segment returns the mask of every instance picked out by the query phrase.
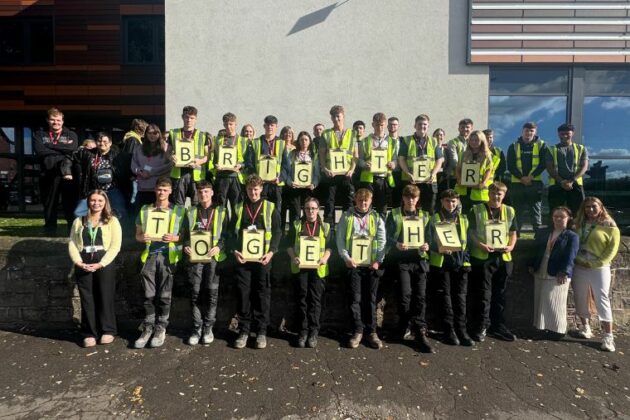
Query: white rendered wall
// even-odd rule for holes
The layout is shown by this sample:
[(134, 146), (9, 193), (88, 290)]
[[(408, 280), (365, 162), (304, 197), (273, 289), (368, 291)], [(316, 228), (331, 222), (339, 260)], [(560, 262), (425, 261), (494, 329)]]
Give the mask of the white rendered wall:
[(331, 126), (328, 111), (334, 103), (346, 107), (346, 126), (360, 118), (369, 124), (374, 113), (379, 111), (400, 117), (402, 134), (411, 134), (414, 116), (424, 112), (431, 117), (431, 128), (444, 127), (449, 138), (456, 135), (457, 122), (464, 117), (472, 118), (478, 128), (484, 128), (487, 122), (488, 70), (487, 66), (466, 66), (466, 46), (468, 2), (464, 0), (267, 0), (166, 0), (166, 119), (168, 128), (180, 126), (181, 107), (194, 104), (199, 110), (198, 127), (216, 133), (221, 127), (221, 116), (229, 110), (237, 115), (239, 128), (245, 123), (252, 123), (259, 134), (265, 114), (275, 114), (279, 120), (279, 126), (290, 125), (297, 131), (311, 128), (316, 121)]

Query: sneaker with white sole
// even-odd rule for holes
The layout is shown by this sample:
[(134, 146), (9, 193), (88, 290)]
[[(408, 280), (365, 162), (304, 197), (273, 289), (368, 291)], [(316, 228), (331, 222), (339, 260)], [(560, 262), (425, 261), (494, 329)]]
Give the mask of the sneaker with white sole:
[(264, 349), (268, 346), (267, 345), (266, 335), (262, 334), (258, 334), (256, 340), (256, 349)]
[(590, 325), (582, 325), (578, 330), (576, 335), (580, 338), (587, 339), (589, 339), (593, 337), (593, 333), (592, 333)]
[(141, 349), (145, 347), (147, 343), (150, 339), (154, 331), (154, 329), (153, 325), (147, 325), (143, 327), (142, 332), (140, 336), (135, 342), (134, 344), (134, 348), (139, 349)]
[(188, 339), (188, 344), (192, 346), (194, 346), (198, 344), (200, 340), (201, 336), (200, 331), (198, 330), (194, 330)]
[(615, 348), (614, 339), (612, 334), (605, 334), (602, 340), (601, 349), (603, 351), (611, 352), (615, 352)]
[(152, 348), (156, 348), (160, 347), (164, 344), (166, 333), (165, 335), (166, 330), (164, 326), (158, 324), (155, 328), (155, 332), (153, 337), (150, 342), (150, 344)]
[(207, 345), (211, 344), (214, 340), (214, 337), (213, 332), (211, 327), (204, 327), (201, 339), (201, 341), (203, 345)]
[(241, 349), (247, 346), (248, 334), (246, 333), (240, 333), (236, 340), (234, 342), (233, 347), (237, 349)]

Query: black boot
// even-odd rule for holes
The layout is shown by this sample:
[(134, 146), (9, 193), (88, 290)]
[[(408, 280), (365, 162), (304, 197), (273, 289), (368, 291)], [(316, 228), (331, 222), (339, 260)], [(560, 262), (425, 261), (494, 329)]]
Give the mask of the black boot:
[(416, 339), (419, 351), (422, 353), (435, 353), (434, 349), (431, 346), (426, 336), (426, 332), (425, 331), (421, 331), (416, 334)]
[(447, 330), (446, 331), (443, 336), (443, 342), (446, 344), (453, 345), (455, 346), (460, 344), (460, 342), (453, 328)]
[(465, 330), (460, 330), (462, 331), (457, 332), (457, 336), (461, 345), (471, 347), (469, 346), (474, 346), (474, 342)]

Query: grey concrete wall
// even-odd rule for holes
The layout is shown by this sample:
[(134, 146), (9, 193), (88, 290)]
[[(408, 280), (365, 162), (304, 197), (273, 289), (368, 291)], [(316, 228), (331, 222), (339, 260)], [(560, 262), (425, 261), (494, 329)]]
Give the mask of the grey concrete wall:
[(270, 1), (248, 0), (166, 0), (166, 118), (168, 127), (180, 126), (181, 107), (192, 103), (200, 109), (199, 127), (214, 133), (221, 127), (221, 115), (228, 110), (237, 114), (239, 126), (250, 121), (260, 133), (264, 116), (273, 112), (279, 119), (279, 126), (290, 125), (297, 129), (310, 129), (316, 121), (330, 126), (328, 111), (333, 104), (345, 105), (347, 122), (362, 119), (368, 123), (374, 113), (380, 111), (400, 117), (403, 135), (412, 132), (414, 116), (425, 112), (432, 117), (432, 128), (444, 127), (449, 137), (456, 136), (457, 122), (463, 117), (470, 117), (483, 129), (487, 122), (488, 66), (466, 66), (467, 2), (460, 0), (396, 0), (387, 2), (375, 0), (280, 0)]

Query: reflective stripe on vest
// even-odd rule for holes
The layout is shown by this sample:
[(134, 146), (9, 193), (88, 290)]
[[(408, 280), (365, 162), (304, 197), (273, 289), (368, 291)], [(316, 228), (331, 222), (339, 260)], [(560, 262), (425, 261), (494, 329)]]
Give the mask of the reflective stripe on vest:
[[(476, 224), (476, 233), (478, 240), (482, 243), (486, 243), (486, 233), (485, 228), (488, 217), (487, 209), (485, 204), (476, 204), (473, 208)], [(509, 229), (515, 216), (515, 212), (513, 208), (506, 205), (502, 205), (501, 210), (500, 220), (507, 222), (507, 239), (506, 243), (509, 243), (509, 238), (510, 234)], [(477, 246), (472, 245), (471, 256), (481, 260), (484, 260), (488, 258), (488, 253)], [(505, 261), (512, 261), (511, 253), (502, 253), (502, 259)]]
[[(212, 227), (212, 246), (216, 247), (221, 236), (224, 221), (227, 213), (223, 206), (217, 205), (213, 214)], [(191, 233), (197, 229), (197, 224), (198, 210), (197, 206), (192, 206), (188, 211), (189, 230)], [(223, 249), (220, 249), (220, 252), (216, 255), (214, 257), (217, 262), (222, 261), (226, 259), (226, 255)]]
[[(321, 229), (319, 230), (319, 234), (320, 254), (319, 252), (320, 259), (323, 257), (326, 250), (326, 238), (328, 237), (330, 230), (330, 225), (319, 220), (318, 223), (321, 223)], [(296, 236), (293, 250), (299, 253), (300, 247), (301, 234), (302, 222), (301, 220), (294, 221)], [(320, 265), (317, 269), (317, 273), (320, 278), (326, 277), (329, 273), (328, 263), (323, 265)], [(299, 272), (300, 270), (299, 266), (295, 264), (291, 260), (291, 271), (295, 274)]]
[[(397, 241), (403, 229), (403, 223), (402, 208), (398, 207), (391, 210), (392, 217), (395, 223), (395, 237)], [(426, 228), (430, 220), (430, 215), (425, 211), (420, 210), (422, 209), (416, 209), (416, 215), (423, 218), (423, 228), (427, 229)], [(419, 256), (423, 259), (427, 259), (428, 255), (426, 251), (419, 251)], [(426, 243), (427, 238), (425, 238)]]
[[(413, 135), (408, 137), (404, 140), (407, 147), (407, 152), (406, 161), (409, 171), (413, 171), (413, 162), (417, 155), (417, 150), (415, 137)], [(426, 146), (426, 153), (427, 157), (432, 163), (429, 170), (433, 170), (435, 164), (436, 158), (436, 153), (437, 141), (431, 137), (427, 137)], [(404, 180), (410, 180), (406, 173), (402, 172), (401, 177)]]
[[(540, 162), (540, 150), (544, 144), (544, 140), (538, 140), (533, 143), (532, 157), (531, 168), (530, 173), (526, 175), (522, 173), (521, 146), (520, 142), (518, 140), (515, 144), (516, 166), (523, 176), (530, 176), (538, 166)], [(512, 182), (519, 183), (521, 182), (520, 179), (512, 175)], [(532, 179), (538, 181), (542, 181), (542, 173)]]
[[(367, 162), (370, 159), (373, 145), (372, 144), (374, 136), (371, 134), (362, 141), (364, 153), (364, 157)], [(387, 142), (387, 163), (391, 162), (393, 159), (395, 146), (394, 141), (390, 136), (386, 136)], [(362, 182), (367, 182), (372, 183), (374, 179), (374, 175), (369, 169), (365, 169), (361, 171), (360, 180)], [(394, 187), (395, 185), (393, 176), (391, 171), (388, 167), (386, 178), (389, 186)]]
[[(265, 254), (269, 252), (270, 245), (272, 237), (272, 215), (275, 208), (275, 204), (266, 200), (263, 200), (263, 207), (262, 211), (263, 215), (263, 222), (265, 231), (264, 235), (265, 249)], [(243, 213), (243, 208), (244, 204), (242, 201), (236, 204), (236, 213), (237, 217), (235, 229), (238, 237), (241, 226), (242, 217)]]
[[(169, 209), (170, 213), (169, 218), (169, 233), (176, 235), (178, 235), (182, 224), (185, 207), (176, 205), (171, 209)], [(181, 259), (182, 253), (182, 247), (180, 243), (168, 242), (168, 255), (170, 264), (176, 264)], [(144, 229), (144, 222), (148, 216), (148, 211), (154, 207), (151, 205), (146, 205), (141, 208), (140, 215), (140, 221)], [(151, 241), (148, 241), (141, 255), (141, 262), (145, 263), (148, 257)]]
[[(195, 158), (203, 158), (205, 155), (206, 133), (195, 129), (192, 139), (193, 139), (195, 152)], [(169, 137), (171, 140), (173, 151), (175, 151), (177, 142), (182, 139), (183, 129), (169, 130)], [(192, 172), (194, 181), (199, 181), (205, 178), (206, 166), (205, 164), (197, 168), (193, 168)], [(171, 171), (170, 177), (177, 179), (181, 178), (181, 170), (182, 168), (174, 166)]]
[[(582, 156), (584, 151), (584, 146), (580, 144), (572, 143), (574, 154), (573, 167), (571, 170), (574, 176), (577, 172), (577, 169)], [(557, 151), (557, 146), (553, 146), (549, 149), (552, 156), (555, 169), (558, 170)], [(583, 177), (575, 178), (576, 183), (579, 185), (583, 185)], [(556, 181), (554, 177), (549, 177), (549, 185), (555, 185)]]
[[(327, 129), (322, 133), (322, 137), (324, 140), (329, 152), (332, 149), (341, 149), (346, 151), (347, 155), (348, 165), (352, 164), (353, 153), (355, 142), (355, 137), (352, 129), (346, 129), (343, 133), (342, 140), (340, 146), (336, 135), (334, 129)], [(326, 160), (326, 167), (330, 169), (330, 153), (327, 153)]]
[[(466, 216), (462, 214), (458, 215), (459, 221), (459, 238), (462, 245), (462, 251), (459, 252), (464, 252), (466, 248), (467, 244), (467, 240), (468, 220)], [(430, 251), (430, 265), (437, 267), (442, 267), (444, 259), (444, 255), (436, 251)], [(432, 220), (434, 225), (442, 222), (441, 216), (438, 211), (433, 216)], [(470, 262), (464, 262), (463, 266), (470, 266)]]
[[(375, 262), (377, 259), (377, 247), (378, 245), (376, 236), (376, 232), (379, 215), (374, 210), (370, 210), (370, 213), (368, 213), (368, 236), (372, 239), (371, 262)], [(346, 234), (345, 243), (346, 249), (350, 254), (352, 249), (352, 238), (354, 230), (354, 214), (346, 211), (345, 215), (347, 224), (346, 229)]]

